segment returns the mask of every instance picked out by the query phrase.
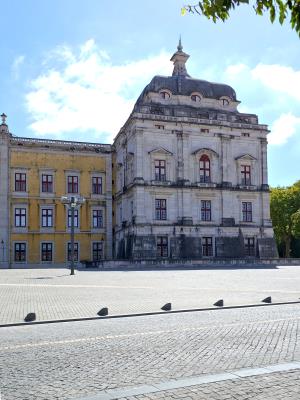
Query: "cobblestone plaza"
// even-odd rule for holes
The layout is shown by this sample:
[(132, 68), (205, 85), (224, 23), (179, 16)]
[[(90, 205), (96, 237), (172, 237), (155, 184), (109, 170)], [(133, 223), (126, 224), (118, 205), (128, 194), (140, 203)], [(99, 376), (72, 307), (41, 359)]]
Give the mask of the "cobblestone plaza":
[[(182, 313), (62, 323), (8, 327), (0, 328), (0, 382), (1, 400), (110, 400), (114, 399), (141, 400), (179, 399), (244, 400), (271, 400), (299, 399), (300, 355), (299, 338), (300, 304), (283, 304), (270, 306)], [(144, 271), (77, 271), (75, 276), (70, 276), (68, 270), (61, 269), (1, 271), (1, 323), (20, 322), (28, 311), (36, 311), (38, 320), (95, 316), (97, 311), (103, 306), (108, 306), (110, 314), (155, 311), (159, 311), (162, 304), (171, 300), (174, 309), (212, 306), (213, 301), (223, 297), (226, 305), (257, 303), (264, 297), (271, 296), (274, 302), (299, 301), (299, 267), (281, 267), (272, 269), (260, 269)]]

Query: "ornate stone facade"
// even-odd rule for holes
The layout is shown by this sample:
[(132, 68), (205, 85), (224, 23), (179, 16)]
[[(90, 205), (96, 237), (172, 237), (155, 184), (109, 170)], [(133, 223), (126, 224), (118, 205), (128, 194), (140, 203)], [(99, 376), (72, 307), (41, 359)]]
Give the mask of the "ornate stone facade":
[(188, 74), (185, 65), (188, 57), (179, 42), (178, 50), (172, 57), (174, 68), (172, 77), (155, 76), (140, 95), (129, 118), (115, 139), (114, 175), (115, 179), (114, 208), (114, 256), (118, 258), (141, 259), (154, 259), (158, 257), (183, 258), (218, 257), (276, 257), (277, 253), (269, 210), (269, 191), (267, 173), (267, 142), (268, 126), (259, 123), (256, 115), (237, 112), (238, 103), (235, 91), (228, 85), (218, 84), (192, 78)]

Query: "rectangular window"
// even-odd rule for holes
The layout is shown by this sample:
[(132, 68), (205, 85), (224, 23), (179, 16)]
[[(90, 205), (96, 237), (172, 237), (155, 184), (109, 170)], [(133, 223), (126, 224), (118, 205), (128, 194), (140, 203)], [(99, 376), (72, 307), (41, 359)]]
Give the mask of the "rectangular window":
[(15, 173), (15, 191), (22, 192), (26, 192), (26, 173)]
[(42, 192), (45, 193), (52, 193), (53, 191), (53, 175), (46, 174), (42, 174)]
[(15, 208), (15, 227), (26, 227), (26, 208)]
[(202, 155), (199, 162), (200, 178), (200, 183), (210, 183), (211, 181), (211, 171), (210, 160), (208, 156), (206, 155)]
[(255, 241), (253, 237), (251, 238), (246, 238), (244, 239), (245, 249), (245, 255), (248, 256), (255, 256)]
[(211, 201), (209, 200), (202, 200), (201, 203), (201, 220), (204, 221), (211, 221)]
[(158, 236), (157, 239), (157, 256), (160, 257), (168, 257), (168, 237), (166, 236)]
[(102, 177), (92, 177), (92, 193), (95, 194), (102, 194)]
[(26, 243), (15, 243), (14, 246), (14, 261), (18, 262), (22, 262), (26, 261)]
[(41, 260), (44, 261), (48, 261), (48, 262), (52, 261), (53, 257), (53, 244), (51, 243), (42, 243), (41, 246)]
[[(74, 261), (78, 262), (78, 243), (74, 243)], [(67, 260), (70, 261), (71, 261), (71, 243), (68, 243), (67, 252), (68, 252), (67, 256)]]
[(245, 222), (252, 222), (252, 203), (250, 202), (242, 202), (242, 221)]
[(165, 181), (166, 179), (166, 161), (164, 160), (155, 160), (155, 180), (158, 181)]
[[(77, 228), (79, 227), (79, 216), (78, 209), (74, 209), (74, 227)], [(71, 228), (72, 220), (72, 211), (69, 207), (68, 212), (68, 227)]]
[(42, 209), (42, 227), (53, 227), (53, 209)]
[(156, 220), (166, 220), (167, 218), (166, 200), (164, 199), (156, 199), (155, 202), (155, 216)]
[(205, 256), (211, 256), (213, 255), (212, 238), (213, 237), (203, 237), (202, 240), (202, 255)]
[(103, 243), (101, 242), (94, 242), (92, 246), (92, 255), (93, 261), (100, 261), (103, 257)]
[(93, 228), (102, 228), (103, 226), (103, 221), (102, 210), (93, 210), (92, 215), (93, 215), (93, 219), (92, 224)]
[(67, 175), (68, 193), (78, 193), (78, 176), (69, 175), (68, 177)]
[(242, 165), (241, 168), (241, 181), (242, 185), (251, 185), (251, 167), (247, 165)]

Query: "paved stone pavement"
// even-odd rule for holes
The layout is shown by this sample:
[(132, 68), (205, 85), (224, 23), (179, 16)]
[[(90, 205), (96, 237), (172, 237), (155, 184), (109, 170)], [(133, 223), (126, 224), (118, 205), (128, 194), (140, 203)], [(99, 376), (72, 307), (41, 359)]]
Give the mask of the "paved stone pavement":
[[(4, 328), (0, 328), (0, 383), (2, 400), (48, 400), (57, 399), (64, 400), (79, 399), (89, 396), (96, 396), (105, 390), (153, 384), (174, 379), (186, 378), (206, 374), (228, 372), (246, 368), (253, 368), (296, 361), (300, 361), (300, 344), (298, 339), (300, 330), (300, 304), (292, 305), (186, 313), (82, 322), (63, 323)], [(285, 396), (279, 400), (295, 399), (294, 392), (299, 386), (297, 371), (245, 379), (240, 388), (235, 382), (226, 381), (222, 383), (210, 384), (206, 387), (190, 387), (151, 395), (153, 400), (177, 398), (189, 399), (204, 398), (219, 400), (232, 399), (249, 399), (265, 400), (269, 398), (279, 399), (278, 392)], [(274, 390), (275, 382), (278, 382), (278, 391)], [(270, 393), (273, 397), (265, 397)]]
[(70, 276), (68, 269), (44, 269), (0, 270), (0, 324), (15, 322), (22, 322), (27, 312), (35, 312), (38, 320), (47, 320), (96, 316), (100, 308), (107, 306), (110, 314), (121, 314), (160, 311), (161, 306), (167, 302), (172, 302), (173, 309), (211, 307), (218, 299), (223, 298), (226, 305), (234, 305), (258, 303), (266, 296), (271, 296), (275, 302), (300, 300), (300, 266), (293, 267), (280, 267), (276, 269), (239, 269), (172, 270), (132, 271), (77, 271), (75, 276)]
[(206, 384), (195, 386), (191, 386), (180, 389), (162, 391), (157, 393), (127, 397), (123, 397), (122, 400), (185, 400), (272, 400), (299, 400), (300, 396), (300, 370), (290, 372), (269, 374), (256, 377), (252, 377), (244, 378), (238, 381), (232, 380), (222, 382)]

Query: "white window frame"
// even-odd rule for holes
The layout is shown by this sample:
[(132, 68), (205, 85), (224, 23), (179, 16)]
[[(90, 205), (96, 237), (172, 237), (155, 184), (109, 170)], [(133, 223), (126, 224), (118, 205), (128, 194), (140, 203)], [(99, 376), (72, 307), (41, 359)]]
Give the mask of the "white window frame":
[[(28, 260), (28, 241), (24, 240), (16, 240), (12, 242), (12, 257), (13, 263), (20, 264), (27, 264)], [(15, 244), (17, 243), (25, 243), (25, 246), (26, 256), (24, 261), (16, 261), (15, 258)]]
[[(51, 232), (55, 230), (55, 206), (53, 205), (40, 205), (40, 231), (49, 232)], [(52, 226), (50, 227), (44, 227), (42, 224), (42, 218), (43, 220), (42, 211), (44, 209), (51, 209), (52, 211)]]
[[(21, 204), (15, 203), (13, 206), (13, 214), (12, 219), (13, 217), (12, 230), (14, 232), (27, 233), (28, 231), (29, 214), (28, 211), (28, 204), (20, 203)], [(21, 208), (26, 210), (26, 225), (23, 227), (19, 226), (15, 226), (15, 211), (17, 208)]]
[[(79, 264), (80, 262), (80, 242), (78, 241), (74, 241), (74, 244), (77, 244), (78, 248), (78, 259), (73, 261), (75, 264)], [(66, 263), (70, 263), (71, 261), (68, 260), (68, 246), (72, 244), (71, 243), (69, 240), (67, 243), (66, 241), (66, 253), (65, 257)]]
[[(49, 198), (55, 197), (55, 170), (53, 169), (43, 169), (39, 171), (40, 192), (40, 197)], [(52, 185), (52, 192), (43, 192), (42, 189), (42, 176), (44, 175), (51, 175), (53, 180)]]
[[(65, 193), (70, 196), (80, 196), (81, 191), (80, 178), (80, 171), (76, 170), (76, 171), (71, 170), (67, 170), (66, 172), (65, 170), (65, 189), (66, 187)], [(77, 177), (78, 181), (78, 191), (75, 193), (70, 193), (68, 190), (68, 177), (71, 176)]]
[[(44, 241), (40, 241), (40, 262), (43, 264), (53, 264), (55, 261), (55, 243), (54, 241), (42, 240)], [(42, 258), (42, 244), (44, 244), (44, 243), (48, 244), (52, 244), (52, 260), (50, 261), (43, 261)]]
[[(28, 181), (29, 177), (29, 168), (25, 168), (19, 167), (21, 168), (15, 168), (11, 171), (13, 179), (13, 188), (12, 192), (13, 196), (18, 197), (28, 197), (28, 191), (29, 185)], [(26, 176), (26, 186), (25, 191), (17, 191), (15, 190), (16, 174), (18, 173), (27, 175)]]

